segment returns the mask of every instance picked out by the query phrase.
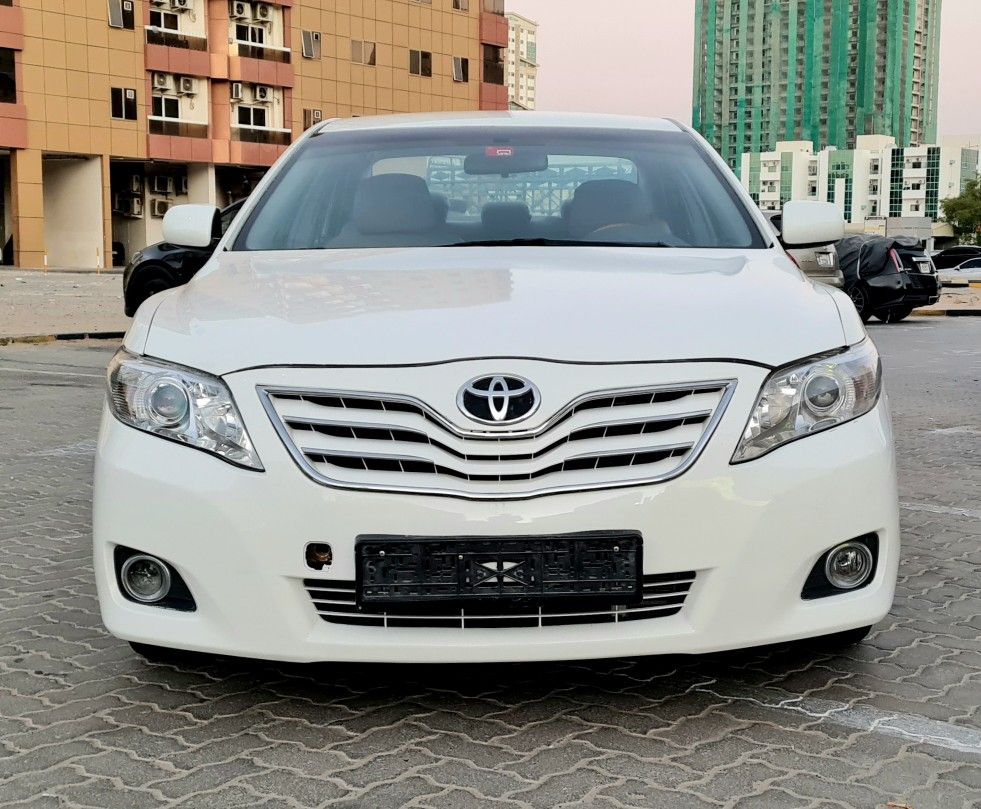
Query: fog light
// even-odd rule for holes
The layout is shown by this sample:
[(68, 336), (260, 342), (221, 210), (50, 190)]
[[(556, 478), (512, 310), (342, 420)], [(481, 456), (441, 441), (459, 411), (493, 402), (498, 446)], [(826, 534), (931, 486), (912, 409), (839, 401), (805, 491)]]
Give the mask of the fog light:
[(120, 572), (120, 580), (127, 595), (137, 601), (144, 603), (154, 603), (164, 598), (170, 590), (171, 578), (169, 570), (166, 564), (151, 556), (139, 554), (127, 558), (122, 564)]
[(850, 541), (838, 546), (829, 552), (825, 563), (824, 572), (827, 579), (834, 587), (845, 590), (855, 589), (867, 582), (873, 570), (874, 562), (872, 551), (865, 543)]

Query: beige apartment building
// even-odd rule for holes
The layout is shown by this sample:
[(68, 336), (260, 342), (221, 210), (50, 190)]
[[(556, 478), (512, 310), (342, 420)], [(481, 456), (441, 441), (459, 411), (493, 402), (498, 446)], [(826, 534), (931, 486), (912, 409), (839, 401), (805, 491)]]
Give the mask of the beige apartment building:
[(528, 18), (510, 12), (506, 15), (508, 23), (508, 46), (506, 55), (507, 69), (507, 81), (509, 108), (517, 110), (535, 110), (537, 102), (537, 74), (538, 70), (537, 51), (537, 37), (538, 23)]
[(162, 217), (170, 205), (191, 201), (224, 205), (246, 196), (265, 170), (304, 129), (324, 119), (381, 113), (508, 108), (503, 64), (508, 35), (503, 0), (47, 0), (0, 0), (0, 239), (4, 262), (24, 267), (107, 267), (160, 238)]

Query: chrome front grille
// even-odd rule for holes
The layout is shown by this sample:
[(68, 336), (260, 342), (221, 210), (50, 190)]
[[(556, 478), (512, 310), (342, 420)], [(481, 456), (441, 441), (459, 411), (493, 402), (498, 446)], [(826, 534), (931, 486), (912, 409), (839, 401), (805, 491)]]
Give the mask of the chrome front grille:
[(259, 387), (263, 405), (294, 460), (309, 477), (325, 485), (345, 488), (447, 495), (483, 499), (520, 498), (555, 492), (614, 487), (665, 480), (680, 474), (693, 463), (713, 431), (735, 387), (734, 379), (636, 389), (600, 392), (581, 397), (556, 413), (550, 420), (535, 429), (504, 432), (461, 430), (420, 400), (387, 394)]
[(684, 572), (647, 575), (642, 578), (642, 601), (628, 605), (599, 605), (582, 602), (533, 607), (495, 603), (483, 605), (469, 604), (464, 608), (433, 604), (417, 603), (369, 610), (358, 608), (355, 582), (341, 580), (305, 579), (304, 586), (318, 614), (325, 622), (361, 626), (396, 627), (442, 627), (465, 628), (538, 627), (615, 622), (668, 617), (681, 611), (696, 576), (694, 570)]

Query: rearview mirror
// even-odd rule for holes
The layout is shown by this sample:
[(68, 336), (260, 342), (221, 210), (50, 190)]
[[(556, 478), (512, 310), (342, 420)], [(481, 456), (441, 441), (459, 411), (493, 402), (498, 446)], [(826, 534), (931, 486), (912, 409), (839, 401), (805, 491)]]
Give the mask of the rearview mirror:
[(171, 207), (165, 214), (163, 222), (163, 237), (165, 241), (179, 246), (204, 248), (209, 246), (213, 240), (221, 236), (220, 210), (212, 205), (202, 204), (183, 204)]
[(844, 218), (834, 203), (813, 201), (788, 201), (783, 208), (780, 225), (781, 241), (785, 247), (814, 247), (826, 245), (840, 240), (844, 235)]
[(547, 170), (549, 165), (548, 156), (544, 150), (533, 147), (490, 146), (481, 151), (468, 154), (464, 161), (464, 173), (469, 176), (504, 175), (541, 172)]

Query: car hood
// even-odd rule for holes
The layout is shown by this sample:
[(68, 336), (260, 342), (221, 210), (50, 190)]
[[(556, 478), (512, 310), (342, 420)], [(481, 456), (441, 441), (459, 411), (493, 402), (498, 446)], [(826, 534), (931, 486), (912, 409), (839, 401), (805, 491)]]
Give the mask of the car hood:
[(835, 301), (825, 289), (805, 279), (780, 253), (583, 247), (474, 247), (270, 252), (229, 252), (218, 254), (188, 286), (163, 294), (149, 325), (136, 323), (126, 343), (131, 349), (218, 374), (264, 365), (402, 365), (490, 357), (518, 357), (584, 363), (727, 359), (777, 365), (846, 343)]

